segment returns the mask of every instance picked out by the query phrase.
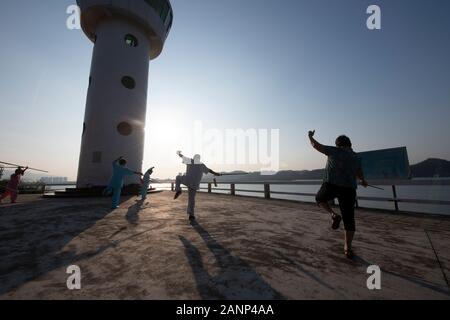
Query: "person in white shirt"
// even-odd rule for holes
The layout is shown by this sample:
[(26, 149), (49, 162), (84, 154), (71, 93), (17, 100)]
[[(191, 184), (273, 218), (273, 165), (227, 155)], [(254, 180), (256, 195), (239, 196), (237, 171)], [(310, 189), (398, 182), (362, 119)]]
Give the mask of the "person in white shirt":
[(215, 172), (207, 167), (206, 165), (200, 162), (200, 155), (195, 155), (193, 159), (186, 157), (179, 151), (176, 153), (183, 159), (183, 163), (187, 166), (186, 172), (184, 175), (180, 175), (176, 177), (175, 195), (173, 199), (177, 199), (181, 195), (182, 191), (181, 186), (182, 184), (188, 187), (188, 204), (187, 211), (190, 220), (195, 220), (195, 215), (194, 211), (195, 207), (195, 198), (197, 191), (200, 187), (200, 183), (204, 173), (205, 174), (210, 173), (216, 176), (220, 176), (220, 174)]

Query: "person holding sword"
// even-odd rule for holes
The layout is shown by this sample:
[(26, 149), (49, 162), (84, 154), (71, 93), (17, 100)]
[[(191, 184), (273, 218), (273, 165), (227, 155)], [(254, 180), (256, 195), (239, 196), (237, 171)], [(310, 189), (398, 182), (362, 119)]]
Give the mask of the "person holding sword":
[[(316, 200), (319, 206), (331, 215), (332, 222), (331, 226), (333, 230), (337, 230), (342, 219), (344, 224), (345, 234), (344, 254), (350, 259), (353, 258), (352, 242), (354, 237), (355, 229), (355, 221), (354, 212), (356, 199), (357, 179), (358, 177), (364, 187), (368, 186), (363, 173), (359, 156), (353, 151), (351, 141), (347, 136), (343, 135), (339, 136), (335, 142), (335, 146), (326, 146), (321, 144), (314, 138), (315, 130), (307, 132), (312, 147), (328, 157), (322, 186), (316, 196)], [(328, 202), (336, 198), (339, 200), (340, 215), (334, 212)]]
[(210, 169), (204, 164), (200, 162), (200, 155), (195, 155), (193, 159), (184, 156), (181, 151), (177, 151), (177, 155), (182, 158), (183, 162), (187, 167), (185, 175), (178, 175), (176, 178), (175, 192), (174, 199), (176, 199), (182, 194), (181, 184), (187, 185), (188, 189), (188, 202), (187, 213), (189, 216), (189, 220), (195, 220), (195, 200), (196, 194), (200, 187), (200, 182), (204, 174), (210, 173), (216, 176), (220, 176), (222, 174), (217, 173)]
[(15, 171), (15, 173), (11, 175), (10, 179), (11, 180), (7, 183), (5, 192), (0, 196), (0, 205), (2, 201), (2, 200), (9, 196), (10, 196), (11, 203), (15, 203), (17, 199), (18, 195), (18, 187), (20, 183), (21, 178), (25, 173), (26, 170), (28, 170), (28, 166), (24, 168), (26, 169), (22, 169), (22, 167), (18, 167)]
[(112, 194), (112, 203), (111, 208), (114, 209), (119, 208), (119, 204), (123, 185), (123, 180), (125, 176), (137, 174), (137, 175), (142, 176), (143, 174), (139, 172), (130, 169), (126, 167), (127, 161), (121, 156), (112, 162), (113, 173), (109, 183), (103, 193), (106, 194)]

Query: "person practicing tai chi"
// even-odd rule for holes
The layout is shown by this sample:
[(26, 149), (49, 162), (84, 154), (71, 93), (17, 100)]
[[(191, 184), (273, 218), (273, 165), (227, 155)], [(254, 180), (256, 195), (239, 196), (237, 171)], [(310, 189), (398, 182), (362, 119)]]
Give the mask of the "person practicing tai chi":
[(142, 200), (145, 200), (147, 197), (148, 190), (150, 183), (150, 177), (153, 172), (154, 167), (150, 167), (152, 168), (148, 169), (141, 179), (141, 187), (140, 194), (142, 198)]
[(136, 174), (142, 176), (143, 174), (139, 172), (130, 169), (125, 166), (127, 162), (122, 156), (117, 159), (113, 161), (112, 165), (113, 169), (113, 174), (107, 187), (104, 191), (104, 194), (112, 194), (112, 209), (115, 209), (119, 207), (120, 198), (123, 185), (123, 180), (125, 176), (130, 175)]
[(18, 167), (15, 171), (15, 173), (10, 176), (10, 181), (7, 183), (5, 192), (0, 196), (0, 202), (1, 204), (2, 200), (9, 196), (10, 198), (11, 203), (16, 203), (17, 198), (18, 194), (18, 188), (21, 178), (24, 174), (28, 168), (27, 166), (24, 170), (20, 167)]
[(220, 176), (222, 174), (217, 173), (210, 169), (204, 164), (200, 162), (200, 155), (195, 155), (193, 159), (184, 156), (181, 151), (177, 151), (177, 154), (183, 159), (183, 163), (187, 165), (187, 167), (185, 175), (178, 175), (176, 178), (175, 194), (174, 199), (176, 199), (182, 194), (181, 184), (188, 186), (188, 203), (187, 212), (189, 216), (189, 220), (195, 220), (195, 215), (194, 211), (195, 207), (195, 197), (198, 189), (199, 189), (201, 180), (204, 173), (205, 174), (210, 173), (216, 176)]
[[(355, 223), (354, 210), (356, 201), (357, 177), (365, 188), (368, 185), (364, 177), (359, 156), (353, 151), (351, 140), (345, 135), (340, 136), (335, 140), (336, 147), (322, 145), (314, 139), (315, 130), (308, 133), (309, 138), (312, 145), (316, 150), (328, 156), (323, 183), (316, 196), (316, 200), (319, 206), (331, 214), (332, 222), (331, 228), (335, 230), (339, 228), (341, 220), (343, 220), (345, 232), (345, 240), (344, 253), (350, 260), (353, 256), (352, 243), (355, 231)], [(335, 213), (328, 203), (336, 198), (338, 199), (341, 215)]]

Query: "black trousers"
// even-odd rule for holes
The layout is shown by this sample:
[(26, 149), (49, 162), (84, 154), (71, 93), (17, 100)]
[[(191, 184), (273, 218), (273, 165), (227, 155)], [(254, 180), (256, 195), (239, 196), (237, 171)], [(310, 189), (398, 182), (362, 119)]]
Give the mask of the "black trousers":
[(354, 216), (355, 212), (356, 192), (356, 188), (343, 187), (335, 185), (326, 182), (322, 184), (322, 185), (316, 196), (317, 203), (321, 203), (330, 201), (336, 198), (338, 199), (340, 209), (344, 225), (344, 229), (348, 231), (355, 231), (355, 218)]

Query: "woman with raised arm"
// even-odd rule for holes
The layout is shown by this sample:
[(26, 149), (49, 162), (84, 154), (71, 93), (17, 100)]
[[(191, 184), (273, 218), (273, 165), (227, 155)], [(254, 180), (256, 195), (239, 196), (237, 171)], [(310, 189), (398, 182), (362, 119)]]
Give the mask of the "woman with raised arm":
[(9, 196), (10, 196), (11, 203), (15, 203), (17, 199), (18, 195), (18, 188), (21, 178), (24, 174), (28, 168), (27, 166), (24, 170), (20, 167), (18, 167), (15, 171), (15, 173), (11, 175), (10, 179), (11, 180), (7, 183), (5, 192), (0, 196), (0, 202), (1, 204), (2, 200)]
[(126, 167), (127, 162), (122, 156), (112, 162), (113, 174), (107, 188), (105, 189), (105, 193), (108, 194), (113, 193), (112, 200), (112, 209), (115, 209), (119, 207), (120, 198), (123, 185), (123, 180), (125, 176), (130, 175), (136, 174), (142, 177), (142, 173), (132, 170)]
[(204, 174), (210, 173), (216, 176), (220, 176), (220, 174), (210, 169), (204, 164), (200, 162), (200, 155), (195, 155), (193, 159), (186, 157), (179, 150), (177, 153), (180, 158), (182, 158), (183, 162), (187, 166), (185, 175), (180, 175), (176, 177), (175, 195), (173, 199), (177, 199), (182, 193), (181, 184), (187, 185), (188, 189), (188, 203), (187, 212), (189, 216), (189, 220), (195, 220), (195, 199), (198, 188), (199, 189), (201, 180)]
[[(316, 197), (317, 204), (331, 215), (332, 222), (331, 229), (337, 230), (342, 219), (344, 223), (345, 235), (344, 253), (350, 260), (353, 256), (352, 243), (355, 231), (355, 220), (354, 213), (356, 198), (357, 178), (361, 179), (361, 184), (367, 188), (367, 183), (365, 180), (361, 166), (361, 161), (357, 154), (353, 151), (351, 141), (347, 136), (343, 135), (339, 136), (335, 142), (335, 146), (326, 146), (319, 143), (314, 137), (315, 131), (309, 131), (308, 136), (312, 145), (315, 149), (328, 157), (323, 183)], [(333, 199), (338, 198), (341, 215), (335, 213), (328, 203)]]

